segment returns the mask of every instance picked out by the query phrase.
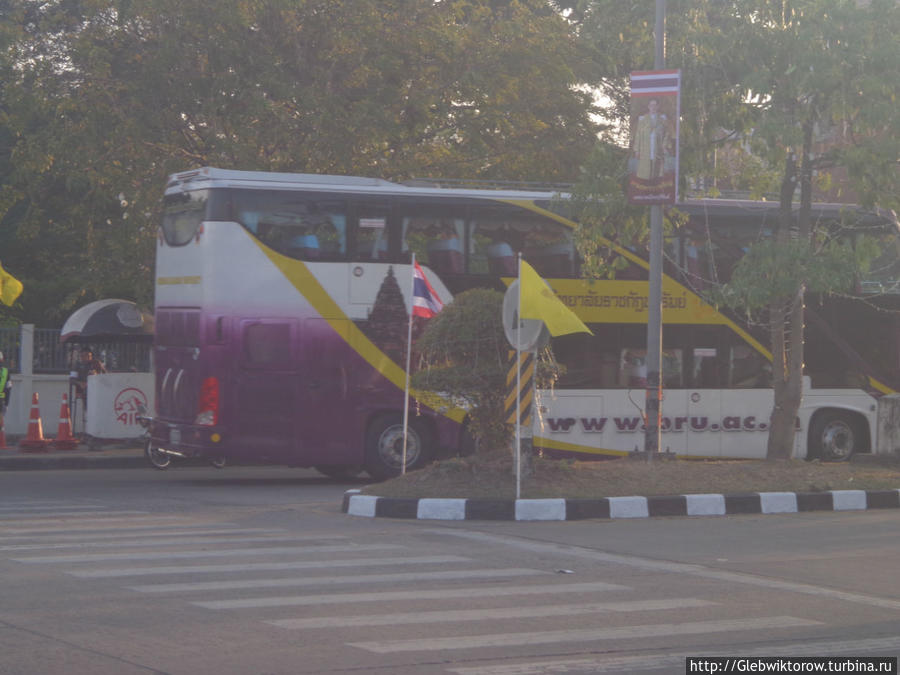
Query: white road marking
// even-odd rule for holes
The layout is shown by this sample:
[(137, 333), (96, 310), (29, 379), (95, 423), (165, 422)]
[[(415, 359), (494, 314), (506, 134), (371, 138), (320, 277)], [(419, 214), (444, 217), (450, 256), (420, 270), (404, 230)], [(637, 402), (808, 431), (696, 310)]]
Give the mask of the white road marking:
[(669, 599), (559, 605), (533, 606), (468, 610), (438, 610), (434, 611), (370, 615), (366, 616), (343, 616), (272, 620), (266, 623), (289, 629), (335, 628), (347, 627), (456, 622), (509, 619), (514, 618), (542, 618), (620, 612), (656, 611), (710, 606), (717, 603), (691, 598), (674, 598)]
[(113, 541), (77, 541), (42, 544), (27, 544), (5, 545), (0, 546), (0, 551), (55, 550), (93, 548), (146, 548), (189, 544), (194, 545), (275, 542), (296, 542), (298, 538), (287, 533), (283, 533), (279, 535), (255, 536), (236, 536), (206, 537), (199, 541), (195, 540), (187, 541), (183, 538), (162, 538), (146, 540), (126, 540), (119, 536)]
[(133, 568), (117, 568), (67, 571), (68, 575), (80, 578), (105, 578), (183, 574), (199, 574), (229, 572), (246, 572), (348, 567), (387, 566), (399, 564), (397, 556), (389, 558), (367, 558), (340, 560), (302, 561), (288, 561), (284, 562), (205, 565), (186, 565)]
[[(336, 594), (325, 594), (275, 598), (256, 598), (220, 601), (198, 601), (191, 604), (211, 609), (230, 609), (283, 606), (308, 606), (334, 604), (404, 600), (432, 600), (513, 596), (550, 594), (600, 592), (630, 590), (630, 587), (600, 582), (569, 584), (560, 583), (554, 584), (519, 586), (467, 587), (436, 590), (415, 590)], [(533, 570), (528, 570), (524, 573), (533, 574)]]
[(430, 636), (426, 639), (394, 640), (348, 643), (352, 646), (369, 651), (382, 654), (419, 651), (433, 651), (562, 643), (585, 642), (713, 633), (732, 631), (763, 630), (807, 626), (821, 625), (821, 622), (786, 616), (746, 619), (724, 620), (638, 625), (610, 628), (477, 635), (441, 638)]
[[(105, 528), (101, 531), (72, 533), (68, 530), (59, 533), (45, 532), (4, 536), (0, 535), (0, 542), (25, 541), (36, 540), (42, 542), (72, 542), (89, 544), (95, 541), (106, 540), (126, 540), (130, 537), (136, 537), (140, 540), (159, 537), (196, 537), (200, 538), (208, 536), (249, 534), (266, 535), (288, 534), (284, 529), (268, 529), (220, 527), (202, 530), (202, 526), (172, 526), (167, 527), (144, 526), (136, 528)], [(346, 539), (344, 535), (323, 534), (321, 535), (291, 535), (296, 539)], [(137, 534), (132, 530), (141, 530)]]
[(11, 559), (17, 562), (45, 564), (100, 562), (106, 561), (141, 560), (193, 559), (215, 557), (235, 557), (265, 555), (333, 553), (360, 552), (375, 550), (388, 550), (405, 548), (401, 545), (387, 544), (372, 544), (368, 545), (344, 544), (345, 545), (311, 546), (269, 547), (192, 551), (119, 553), (43, 556), (34, 556)]
[(573, 545), (547, 544), (520, 539), (509, 536), (488, 534), (479, 532), (447, 529), (435, 531), (445, 535), (461, 537), (467, 539), (499, 543), (523, 550), (569, 556), (649, 571), (682, 574), (727, 582), (836, 599), (848, 602), (900, 611), (900, 600), (896, 600), (842, 591), (830, 588), (757, 576), (745, 573), (724, 571), (697, 564), (672, 562), (632, 556), (606, 553)]
[[(273, 588), (385, 582), (467, 578), (469, 571), (450, 570), (438, 572), (378, 574), (345, 576), (322, 576), (275, 579), (259, 579), (207, 582), (139, 585), (129, 587), (130, 590), (148, 593), (158, 593), (261, 588)], [(387, 564), (382, 560), (374, 560), (374, 565), (399, 565), (442, 564), (452, 562), (467, 562), (471, 559), (454, 556), (425, 556), (417, 557), (392, 558)], [(373, 561), (366, 561), (366, 565), (362, 565), (357, 561), (339, 561), (329, 563), (329, 567), (351, 566), (356, 567), (372, 565)], [(349, 562), (351, 565), (340, 565), (344, 562)]]
[[(664, 669), (670, 672), (679, 672), (683, 670), (687, 653), (670, 653), (657, 655), (578, 659), (565, 659), (536, 663), (532, 660), (526, 663), (461, 667), (451, 668), (447, 671), (459, 675), (554, 675), (562, 673), (580, 673), (593, 674), (643, 671), (647, 670)], [(892, 651), (896, 653), (900, 648), (900, 637), (891, 637), (829, 642), (807, 642), (748, 648), (728, 648), (729, 653), (739, 652), (742, 657), (798, 657), (827, 655), (834, 656), (846, 654), (870, 654), (880, 651)], [(690, 656), (699, 658), (721, 656), (723, 648), (713, 652), (690, 652)]]

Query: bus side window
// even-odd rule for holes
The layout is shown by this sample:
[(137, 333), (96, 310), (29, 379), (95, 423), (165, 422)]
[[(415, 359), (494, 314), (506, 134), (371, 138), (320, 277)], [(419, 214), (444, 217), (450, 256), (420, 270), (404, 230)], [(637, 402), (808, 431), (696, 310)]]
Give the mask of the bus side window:
[(736, 345), (731, 348), (729, 362), (729, 386), (736, 388), (767, 388), (771, 386), (771, 379), (772, 371), (771, 366), (765, 358), (748, 345)]
[(414, 252), (419, 261), (429, 266), (439, 274), (462, 274), (464, 270), (463, 235), (465, 222), (461, 219), (427, 217), (408, 217), (403, 219), (403, 253)]

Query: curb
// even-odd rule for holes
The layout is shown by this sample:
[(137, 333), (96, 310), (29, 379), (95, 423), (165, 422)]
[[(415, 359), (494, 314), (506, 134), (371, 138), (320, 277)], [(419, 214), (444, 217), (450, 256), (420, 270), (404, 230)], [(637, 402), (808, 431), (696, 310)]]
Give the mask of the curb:
[(770, 492), (735, 494), (702, 494), (642, 497), (634, 496), (593, 499), (556, 499), (482, 500), (435, 498), (388, 498), (361, 494), (359, 488), (344, 492), (342, 512), (353, 516), (415, 519), (454, 520), (552, 521), (598, 519), (643, 518), (661, 516), (718, 516), (740, 514), (772, 514), (817, 511), (840, 511), (900, 508), (900, 489), (875, 491), (853, 490), (802, 493), (788, 492)]
[(0, 471), (62, 470), (146, 468), (150, 466), (140, 449), (130, 453), (104, 455), (100, 453), (63, 455), (59, 454), (44, 454), (38, 453), (10, 454), (6, 456), (0, 456)]

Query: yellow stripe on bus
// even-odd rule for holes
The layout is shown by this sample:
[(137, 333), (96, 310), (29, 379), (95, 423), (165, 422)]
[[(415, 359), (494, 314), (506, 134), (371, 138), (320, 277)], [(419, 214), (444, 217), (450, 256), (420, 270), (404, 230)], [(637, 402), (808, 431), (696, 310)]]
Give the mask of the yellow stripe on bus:
[[(324, 320), (375, 369), (401, 390), (405, 389), (406, 373), (375, 345), (345, 314), (303, 262), (280, 254), (255, 239), (250, 237)], [(410, 395), (419, 401), (456, 422), (462, 422), (466, 414), (464, 410), (454, 406), (445, 399), (431, 392), (410, 389)]]

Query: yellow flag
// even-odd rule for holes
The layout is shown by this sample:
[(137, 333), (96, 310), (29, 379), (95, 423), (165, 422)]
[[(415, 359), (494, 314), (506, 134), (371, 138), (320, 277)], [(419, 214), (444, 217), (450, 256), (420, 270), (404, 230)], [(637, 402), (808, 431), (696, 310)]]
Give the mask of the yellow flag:
[(521, 264), (520, 283), (520, 310), (522, 319), (535, 319), (543, 321), (552, 336), (556, 336), (579, 332), (587, 332), (592, 334), (585, 324), (564, 304), (558, 298), (547, 284), (528, 263), (523, 260)]
[(5, 271), (0, 264), (0, 302), (10, 307), (20, 295), (23, 289), (23, 284), (17, 279)]

